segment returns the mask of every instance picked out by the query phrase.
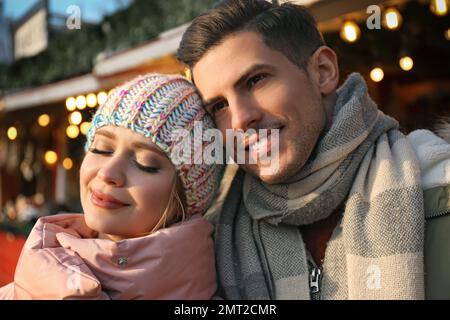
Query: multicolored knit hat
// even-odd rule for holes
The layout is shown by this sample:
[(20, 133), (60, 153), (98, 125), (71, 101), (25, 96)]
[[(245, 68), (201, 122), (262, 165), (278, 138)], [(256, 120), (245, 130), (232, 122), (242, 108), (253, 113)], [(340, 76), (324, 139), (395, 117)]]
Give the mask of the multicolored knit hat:
[(203, 108), (200, 98), (193, 85), (180, 75), (147, 74), (134, 79), (112, 90), (104, 104), (99, 107), (92, 120), (92, 124), (87, 133), (86, 152), (94, 138), (97, 128), (110, 125), (128, 128), (143, 135), (160, 147), (174, 164), (184, 188), (186, 200), (186, 213), (190, 215), (199, 213), (203, 214), (211, 204), (219, 185), (223, 172), (223, 166), (219, 164), (207, 164), (203, 161), (195, 163), (192, 158), (196, 154), (194, 148), (205, 147), (208, 143), (191, 143), (191, 157), (182, 161), (173, 159), (173, 150), (178, 142), (173, 137), (174, 132), (181, 131), (187, 133), (194, 142), (194, 129), (199, 130), (199, 124), (202, 131), (215, 128), (213, 121)]

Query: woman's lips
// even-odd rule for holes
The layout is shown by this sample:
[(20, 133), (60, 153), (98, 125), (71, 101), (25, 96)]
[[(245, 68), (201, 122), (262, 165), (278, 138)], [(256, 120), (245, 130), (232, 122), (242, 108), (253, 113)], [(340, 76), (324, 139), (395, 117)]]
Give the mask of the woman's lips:
[(118, 209), (124, 207), (129, 205), (125, 203), (124, 203), (113, 197), (112, 196), (95, 191), (92, 191), (91, 194), (90, 199), (91, 201), (94, 205), (104, 209)]

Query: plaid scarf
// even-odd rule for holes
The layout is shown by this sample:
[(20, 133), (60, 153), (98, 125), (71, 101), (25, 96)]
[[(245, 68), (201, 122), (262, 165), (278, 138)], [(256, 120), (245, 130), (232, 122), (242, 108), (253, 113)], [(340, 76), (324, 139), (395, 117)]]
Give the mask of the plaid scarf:
[(321, 299), (424, 299), (423, 245), (424, 241), (424, 210), (419, 166), (414, 151), (405, 136), (398, 131), (398, 122), (382, 113), (368, 95), (366, 84), (360, 74), (352, 74), (337, 92), (337, 98), (331, 127), (322, 135), (310, 159), (288, 184), (269, 185), (240, 170), (236, 176), (226, 200), (216, 228), (216, 255), (220, 293), (225, 299), (310, 299), (307, 252), (298, 226), (312, 223), (327, 217), (345, 200), (345, 210), (327, 245), (322, 268)]

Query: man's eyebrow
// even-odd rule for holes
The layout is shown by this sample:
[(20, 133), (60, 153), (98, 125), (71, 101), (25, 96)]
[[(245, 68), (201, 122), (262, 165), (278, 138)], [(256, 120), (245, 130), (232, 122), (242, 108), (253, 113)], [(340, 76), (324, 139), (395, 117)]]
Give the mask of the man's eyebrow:
[(251, 74), (262, 69), (272, 69), (274, 68), (270, 65), (266, 64), (255, 64), (251, 66), (246, 70), (245, 70), (235, 83), (234, 86), (235, 88), (241, 86), (243, 82), (245, 82), (250, 75)]
[[(241, 86), (243, 82), (245, 82), (250, 75), (251, 74), (259, 70), (264, 69), (268, 69), (272, 70), (274, 69), (272, 65), (266, 64), (256, 64), (252, 65), (241, 74), (238, 79), (233, 85), (234, 88)], [(220, 97), (216, 97), (203, 101), (203, 104), (206, 106), (220, 100)]]

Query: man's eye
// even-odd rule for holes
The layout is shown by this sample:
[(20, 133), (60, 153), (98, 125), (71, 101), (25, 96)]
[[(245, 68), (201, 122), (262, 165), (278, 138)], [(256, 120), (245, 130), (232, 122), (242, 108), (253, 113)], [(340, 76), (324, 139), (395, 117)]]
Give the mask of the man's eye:
[(214, 104), (209, 108), (209, 112), (214, 115), (215, 113), (228, 106), (227, 102), (225, 101), (221, 101)]
[(266, 76), (262, 74), (261, 74), (254, 76), (248, 79), (246, 85), (247, 83), (247, 88), (250, 89), (254, 86), (260, 81), (266, 78)]
[(95, 154), (99, 154), (104, 155), (112, 154), (112, 151), (102, 150), (100, 150), (96, 148), (92, 148), (90, 149), (89, 150), (89, 151)]

